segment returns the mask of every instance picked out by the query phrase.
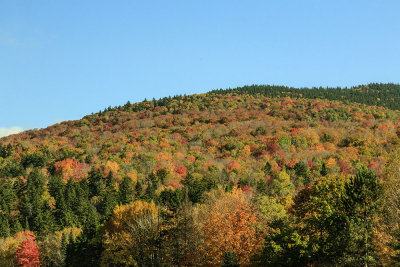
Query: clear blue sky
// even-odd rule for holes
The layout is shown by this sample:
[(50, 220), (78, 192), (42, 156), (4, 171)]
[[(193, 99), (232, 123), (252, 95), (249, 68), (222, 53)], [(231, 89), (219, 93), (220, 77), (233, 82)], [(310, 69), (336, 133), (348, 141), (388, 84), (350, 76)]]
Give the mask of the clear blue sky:
[(294, 86), (349, 86), (374, 82), (400, 82), (400, 1), (355, 1), (351, 0), (289, 1), (217, 1), (171, 1), (88, 1), (40, 1), (0, 0), (0, 97), (1, 105), (0, 128), (20, 127), (24, 129), (41, 128), (63, 120), (77, 119), (109, 106), (122, 105), (128, 101), (135, 102), (148, 98), (180, 94), (202, 93), (212, 89), (233, 87), (249, 84), (276, 84)]

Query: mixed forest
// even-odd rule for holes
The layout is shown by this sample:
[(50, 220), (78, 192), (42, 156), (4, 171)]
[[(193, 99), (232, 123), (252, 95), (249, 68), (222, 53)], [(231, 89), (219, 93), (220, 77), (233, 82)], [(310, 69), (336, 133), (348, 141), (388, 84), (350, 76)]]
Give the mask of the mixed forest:
[(293, 88), (277, 86), (249, 86), (225, 90), (216, 90), (203, 94), (149, 100), (107, 109), (75, 121), (66, 121), (44, 129), (27, 131), (0, 139), (0, 266), (400, 266), (400, 84), (371, 84), (349, 88)]

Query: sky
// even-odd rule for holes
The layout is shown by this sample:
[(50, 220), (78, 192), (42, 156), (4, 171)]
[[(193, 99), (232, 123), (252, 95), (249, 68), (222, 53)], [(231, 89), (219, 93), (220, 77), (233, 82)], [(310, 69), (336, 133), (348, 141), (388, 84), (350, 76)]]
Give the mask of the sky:
[(66, 1), (42, 0), (0, 0), (0, 136), (28, 129), (41, 128), (66, 120), (74, 120), (107, 107), (125, 104), (128, 100), (132, 102), (181, 94), (203, 93), (213, 89), (226, 88), (252, 84), (271, 84), (301, 87), (324, 86), (350, 86), (375, 82), (400, 82), (400, 0), (371, 0), (367, 1), (347, 0), (315, 0), (237, 1), (233, 0), (137, 1), (70, 0)]

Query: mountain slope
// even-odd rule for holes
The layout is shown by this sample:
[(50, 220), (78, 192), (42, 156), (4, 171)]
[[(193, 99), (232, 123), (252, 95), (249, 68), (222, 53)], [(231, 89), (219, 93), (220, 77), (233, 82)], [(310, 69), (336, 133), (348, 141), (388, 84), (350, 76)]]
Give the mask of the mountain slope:
[[(387, 171), (400, 145), (399, 111), (376, 106), (317, 99), (310, 93), (305, 99), (292, 92), (291, 97), (269, 97), (293, 90), (285, 88), (247, 87), (239, 89), (141, 102), (108, 109), (75, 121), (68, 121), (39, 130), (32, 130), (2, 138), (0, 145), (0, 236), (12, 238), (22, 230), (31, 230), (37, 235), (39, 244), (46, 255), (46, 264), (55, 261), (56, 256), (45, 250), (50, 238), (60, 247), (62, 234), (81, 233), (79, 241), (70, 241), (67, 257), (61, 260), (73, 263), (98, 264), (102, 261), (115, 264), (122, 264), (112, 251), (116, 249), (124, 251), (124, 242), (110, 239), (123, 223), (118, 221), (132, 213), (122, 216), (132, 201), (155, 201), (161, 210), (163, 233), (157, 240), (161, 240), (153, 251), (159, 252), (159, 264), (166, 264), (172, 260), (181, 264), (186, 261), (201, 265), (208, 262), (204, 248), (220, 264), (229, 251), (214, 252), (213, 248), (223, 246), (206, 234), (208, 216), (212, 216), (214, 207), (226, 207), (230, 200), (242, 211), (230, 211), (225, 214), (215, 214), (219, 220), (234, 220), (226, 214), (244, 212), (241, 216), (262, 227), (256, 231), (252, 228), (240, 229), (252, 237), (247, 245), (228, 247), (242, 264), (248, 264), (251, 258), (261, 264), (295, 264), (279, 262), (295, 251), (283, 249), (273, 260), (261, 252), (260, 237), (265, 239), (264, 248), (268, 249), (268, 238), (278, 238), (272, 230), (283, 226), (271, 226), (286, 217), (289, 221), (285, 231), (294, 231), (305, 240), (301, 249), (307, 252), (305, 257), (296, 254), (298, 264), (305, 260), (310, 264), (320, 257), (328, 259), (323, 242), (303, 229), (308, 214), (300, 213), (300, 203), (308, 203), (307, 197), (300, 202), (299, 198), (321, 187), (320, 183), (332, 182), (339, 191), (349, 187), (352, 177), (363, 172), (383, 180), (389, 177)], [(187, 256), (175, 255), (174, 240), (182, 246), (178, 232), (182, 230), (179, 220), (187, 218), (189, 209), (193, 214), (209, 214), (192, 218), (197, 228), (196, 233), (202, 235), (191, 240), (203, 240), (194, 248), (184, 247)], [(331, 245), (329, 252), (350, 262), (358, 260), (343, 254), (344, 249)], [(386, 244), (377, 243), (385, 248), (373, 247), (375, 254), (389, 249)], [(357, 88), (353, 88), (342, 95), (350, 100)], [(258, 254), (258, 260), (245, 253), (246, 249)], [(144, 208), (155, 212), (155, 207), (139, 204)], [(151, 253), (146, 264), (157, 258)], [(324, 204), (339, 197), (331, 196)], [(227, 242), (234, 242), (235, 234)], [(114, 241), (122, 247), (113, 247)], [(370, 90), (378, 90), (372, 84)], [(80, 251), (89, 251), (83, 256)], [(311, 247), (322, 247), (314, 251)]]

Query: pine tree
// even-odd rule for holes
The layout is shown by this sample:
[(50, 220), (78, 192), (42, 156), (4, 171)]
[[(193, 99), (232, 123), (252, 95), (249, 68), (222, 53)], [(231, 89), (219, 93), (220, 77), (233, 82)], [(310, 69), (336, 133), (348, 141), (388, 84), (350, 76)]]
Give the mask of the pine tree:
[(364, 167), (359, 170), (357, 175), (351, 178), (349, 182), (345, 186), (345, 191), (342, 202), (347, 215), (347, 227), (346, 231), (347, 241), (346, 261), (348, 261), (352, 264), (362, 264), (366, 266), (374, 262), (374, 255), (375, 249), (373, 244), (374, 232), (374, 228), (376, 225), (375, 216), (379, 211), (382, 198), (382, 186), (379, 180), (374, 173)]
[(0, 214), (0, 237), (6, 237), (10, 236), (10, 227), (8, 219), (4, 214)]
[(67, 245), (68, 245), (67, 238), (64, 232), (63, 231), (61, 238), (61, 251), (62, 249), (63, 253), (66, 253)]
[(133, 180), (128, 177), (124, 177), (122, 181), (119, 186), (118, 197), (119, 202), (122, 204), (127, 204), (133, 201), (134, 195), (134, 186), (132, 181)]
[(69, 234), (68, 240), (65, 251), (65, 262), (66, 266), (73, 266), (73, 260), (75, 256), (74, 254), (75, 252), (75, 242), (72, 230), (72, 228)]
[(15, 234), (19, 232), (23, 231), (22, 225), (21, 224), (18, 218), (17, 217), (14, 221), (12, 228), (12, 233)]
[(326, 165), (325, 162), (323, 162), (321, 168), (320, 173), (322, 176), (326, 176), (328, 174), (327, 171)]
[(33, 169), (29, 175), (27, 181), (26, 187), (27, 193), (22, 197), (21, 213), (26, 219), (31, 229), (36, 232), (40, 235), (44, 234), (55, 229), (55, 220), (48, 203), (42, 196), (45, 192), (45, 178), (43, 174), (37, 169)]

